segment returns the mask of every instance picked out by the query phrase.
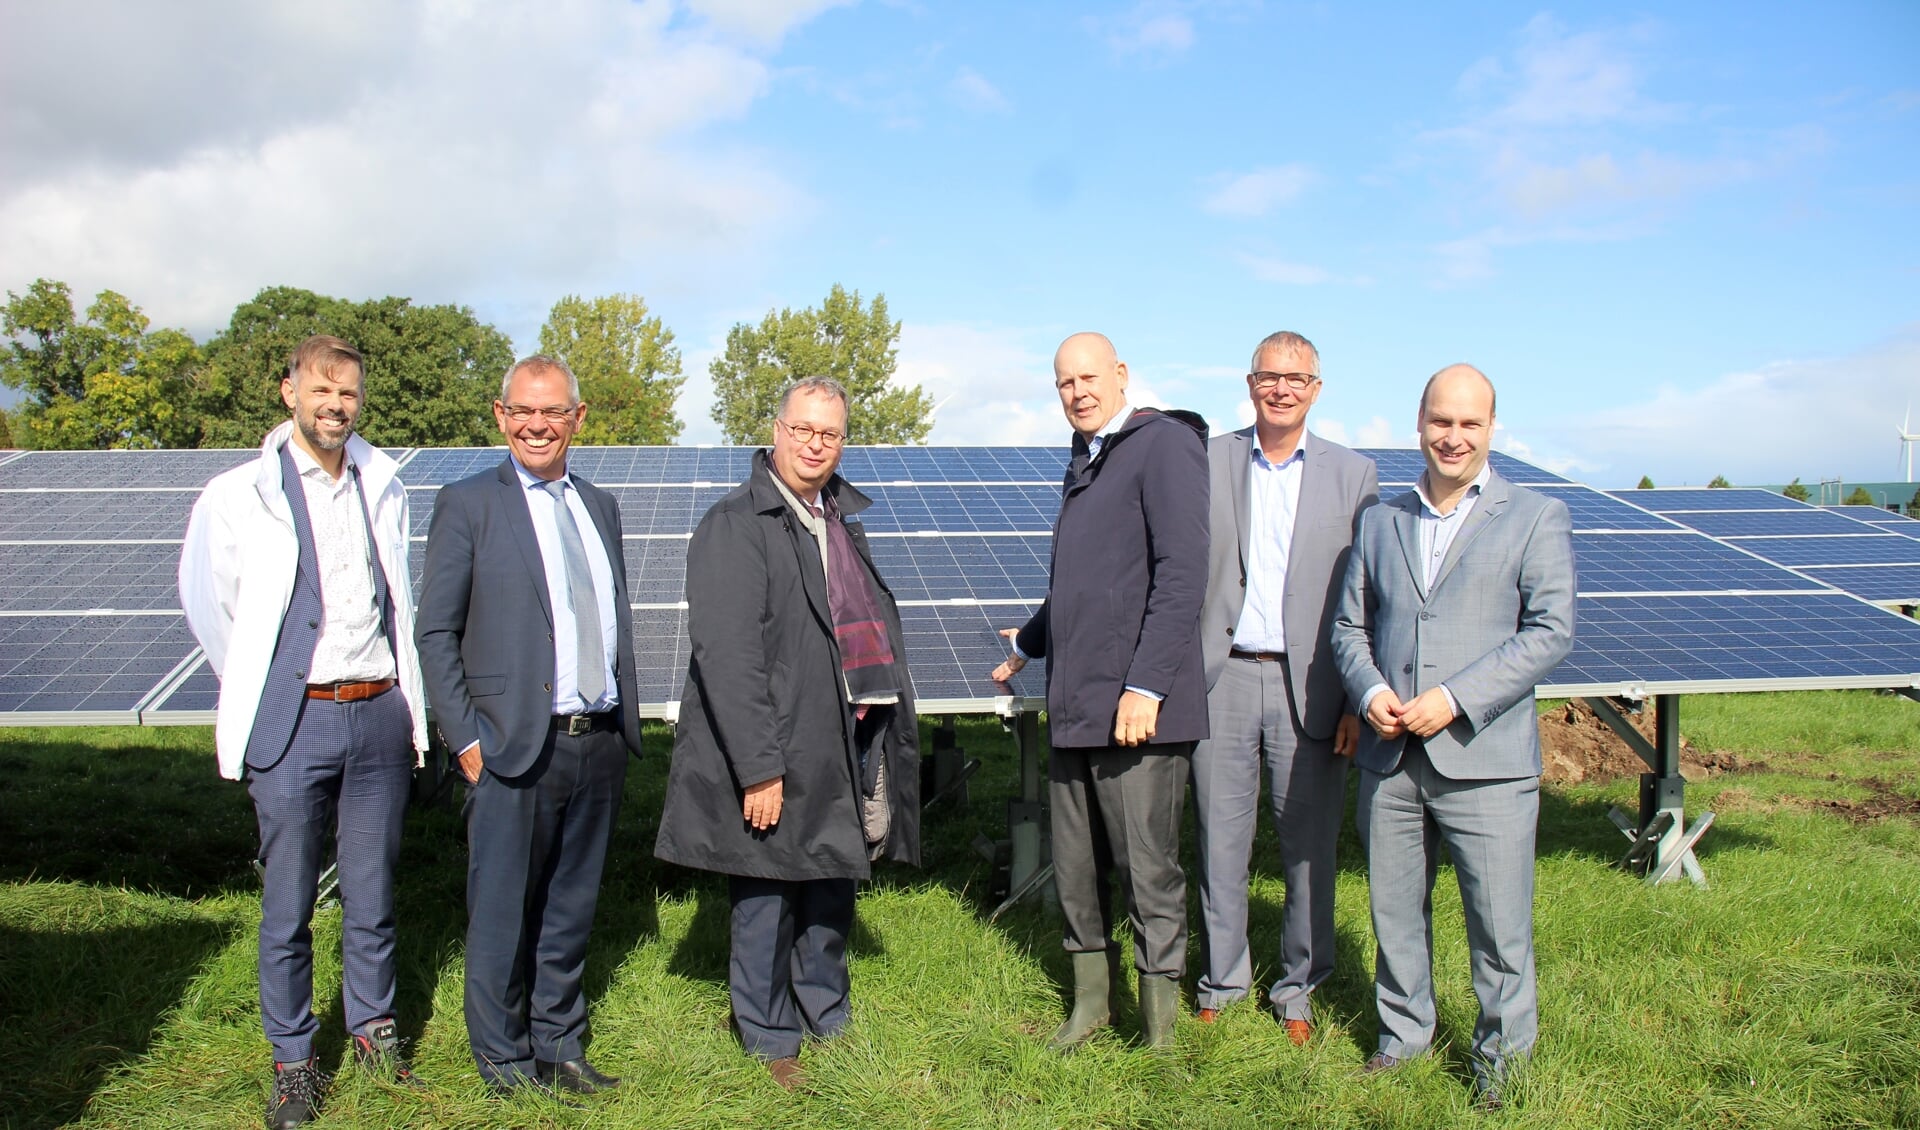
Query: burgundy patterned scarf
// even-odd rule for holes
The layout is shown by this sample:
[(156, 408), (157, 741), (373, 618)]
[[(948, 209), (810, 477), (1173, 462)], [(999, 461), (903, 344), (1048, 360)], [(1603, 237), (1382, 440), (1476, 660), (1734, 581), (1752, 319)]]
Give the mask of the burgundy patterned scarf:
[(900, 690), (888, 626), (863, 561), (831, 495), (823, 492), (821, 498), (826, 519), (828, 553), (826, 564), (830, 609), (850, 702), (857, 704), (897, 701)]

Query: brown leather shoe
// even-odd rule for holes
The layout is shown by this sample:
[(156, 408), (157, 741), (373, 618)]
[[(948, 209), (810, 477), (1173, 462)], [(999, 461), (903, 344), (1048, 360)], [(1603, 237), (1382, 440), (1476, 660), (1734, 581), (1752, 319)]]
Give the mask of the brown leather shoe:
[(767, 1062), (767, 1067), (773, 1081), (783, 1089), (789, 1092), (801, 1091), (805, 1086), (805, 1075), (797, 1057), (782, 1057)]
[(1312, 1035), (1312, 1026), (1310, 1021), (1298, 1018), (1290, 1018), (1282, 1021), (1283, 1028), (1294, 1046), (1303, 1046), (1308, 1043)]
[(1196, 1016), (1196, 1020), (1201, 1023), (1207, 1024), (1211, 1024), (1216, 1021), (1218, 1013), (1215, 1008), (1203, 1008), (1197, 1009)]

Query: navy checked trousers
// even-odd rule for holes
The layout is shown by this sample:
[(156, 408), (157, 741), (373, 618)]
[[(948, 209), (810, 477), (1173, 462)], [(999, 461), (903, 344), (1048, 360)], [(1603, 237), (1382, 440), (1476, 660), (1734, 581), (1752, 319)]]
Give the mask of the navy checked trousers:
[(265, 871), (258, 962), (262, 1023), (277, 1063), (309, 1059), (318, 1022), (313, 1013), (311, 924), (329, 822), (334, 821), (342, 919), (343, 999), (349, 1032), (394, 1014), (395, 966), (394, 878), (413, 766), (410, 710), (397, 687), (373, 699), (353, 703), (307, 700), (286, 755), (269, 769), (248, 768), (248, 790), (255, 807)]

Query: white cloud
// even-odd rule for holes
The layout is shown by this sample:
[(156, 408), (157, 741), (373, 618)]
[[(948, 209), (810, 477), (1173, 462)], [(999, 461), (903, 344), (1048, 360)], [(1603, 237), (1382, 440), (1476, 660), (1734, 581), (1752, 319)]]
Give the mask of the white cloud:
[(1460, 84), (1466, 89), (1492, 87), (1496, 77), (1515, 79), (1510, 96), (1494, 115), (1496, 120), (1531, 126), (1592, 124), (1628, 117), (1648, 118), (1668, 116), (1673, 109), (1649, 100), (1641, 90), (1643, 68), (1637, 49), (1649, 38), (1652, 29), (1645, 25), (1624, 29), (1568, 33), (1550, 14), (1542, 13), (1531, 19), (1521, 33), (1511, 73), (1496, 62), (1490, 71), (1483, 60), (1468, 69)]
[(1395, 426), (1382, 416), (1375, 415), (1359, 427), (1354, 434), (1355, 440), (1353, 446), (1368, 448), (1408, 448), (1416, 446), (1416, 437), (1410, 425)]
[(938, 408), (930, 442), (942, 444), (1047, 445), (1064, 443), (1068, 429), (1052, 387), (1051, 343), (1039, 344), (1040, 339), (1059, 336), (1051, 331), (1012, 329), (962, 324), (904, 322), (894, 383), (905, 386), (916, 385), (932, 396)]
[(1011, 110), (1011, 103), (995, 85), (970, 67), (962, 66), (949, 84), (949, 93), (956, 102), (964, 108), (975, 111), (1000, 113)]
[(1332, 280), (1332, 276), (1325, 269), (1315, 266), (1293, 263), (1241, 253), (1235, 257), (1260, 281), (1287, 285), (1308, 286), (1321, 284)]
[[(686, 143), (712, 124), (743, 116), (770, 85), (763, 45), (824, 5), (694, 4), (707, 21), (688, 26), (669, 3), (612, 4), (573, 0), (527, 9), (438, 4), (314, 9), (302, 4), (233, 4), (216, 20), (195, 7), (183, 26), (169, 7), (114, 7), (112, 44), (210, 37), (171, 58), (296, 61), (265, 67), (186, 67), (40, 66), (28, 71), (29, 90), (9, 67), (0, 155), (0, 286), (20, 287), (38, 275), (64, 279), (82, 296), (110, 286), (140, 303), (157, 322), (206, 333), (260, 287), (285, 283), (351, 298), (406, 293), (423, 302), (463, 302), (538, 316), (560, 293), (634, 288), (649, 294), (706, 286), (808, 206), (803, 194), (755, 152)], [(108, 18), (76, 4), (26, 9), (54, 42), (85, 34), (88, 21)], [(33, 149), (48, 132), (84, 135), (98, 116), (114, 116), (114, 128), (50, 153)]]
[(1223, 175), (1213, 178), (1214, 187), (1203, 200), (1202, 207), (1210, 213), (1224, 216), (1254, 218), (1263, 217), (1280, 205), (1292, 202), (1313, 180), (1312, 170), (1304, 164), (1294, 163), (1280, 166), (1266, 167), (1235, 176)]
[(1127, 12), (1107, 19), (1088, 18), (1087, 23), (1117, 55), (1138, 56), (1161, 61), (1183, 54), (1194, 45), (1196, 37), (1194, 22), (1181, 6), (1164, 0), (1142, 0)]
[(777, 45), (791, 29), (833, 8), (848, 5), (856, 0), (685, 0), (687, 8), (704, 19), (714, 29), (770, 47)]
[(1884, 343), (1844, 356), (1777, 361), (1754, 369), (1726, 374), (1697, 388), (1661, 387), (1622, 405), (1591, 404), (1569, 397), (1569, 411), (1551, 419), (1534, 412), (1526, 425), (1532, 449), (1549, 468), (1558, 460), (1590, 472), (1597, 486), (1631, 486), (1645, 473), (1663, 485), (1702, 483), (1719, 473), (1738, 483), (1780, 483), (1797, 476), (1809, 481), (1837, 475), (1849, 481), (1883, 481), (1903, 476), (1896, 435), (1903, 406), (1920, 401), (1920, 323)]

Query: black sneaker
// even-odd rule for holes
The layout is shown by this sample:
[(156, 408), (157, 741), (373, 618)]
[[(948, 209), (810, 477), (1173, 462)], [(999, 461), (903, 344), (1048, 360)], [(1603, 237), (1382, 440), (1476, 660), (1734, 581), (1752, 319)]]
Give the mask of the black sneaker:
[(388, 1019), (371, 1023), (360, 1033), (353, 1034), (354, 1058), (362, 1068), (380, 1073), (390, 1072), (395, 1083), (408, 1087), (419, 1087), (424, 1085), (412, 1071), (409, 1062), (405, 1057), (395, 1021)]
[(275, 1064), (273, 1084), (266, 1115), (267, 1130), (289, 1130), (309, 1123), (318, 1115), (327, 1079), (318, 1069), (314, 1059), (291, 1064)]

